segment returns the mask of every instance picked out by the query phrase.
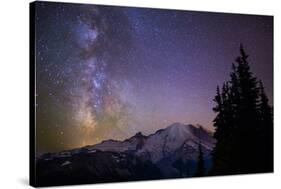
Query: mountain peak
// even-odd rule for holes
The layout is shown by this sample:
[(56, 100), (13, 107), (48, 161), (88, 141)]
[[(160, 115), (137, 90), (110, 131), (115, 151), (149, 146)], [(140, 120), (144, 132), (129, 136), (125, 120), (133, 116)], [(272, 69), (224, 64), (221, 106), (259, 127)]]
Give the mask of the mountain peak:
[(138, 132), (132, 137), (143, 137), (145, 136), (141, 133), (143, 132)]
[(192, 127), (196, 127), (190, 124), (186, 124), (188, 125), (182, 123), (176, 122), (172, 124), (167, 127), (168, 128), (181, 128)]
[(129, 141), (135, 139), (139, 139), (137, 140), (148, 137), (144, 135), (143, 136), (142, 132), (137, 132), (136, 134), (129, 138), (124, 140), (125, 141)]
[(165, 130), (171, 133), (178, 134), (182, 133), (191, 132), (189, 131), (196, 128), (196, 127), (190, 124), (186, 125), (181, 123), (175, 122), (177, 123), (174, 123), (168, 126)]

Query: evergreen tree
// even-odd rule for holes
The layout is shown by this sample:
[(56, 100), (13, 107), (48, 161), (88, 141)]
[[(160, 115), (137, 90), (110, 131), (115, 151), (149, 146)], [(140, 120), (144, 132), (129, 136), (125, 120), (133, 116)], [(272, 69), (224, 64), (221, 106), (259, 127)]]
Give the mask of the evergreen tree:
[(269, 125), (272, 125), (272, 113), (271, 108), (268, 104), (268, 100), (264, 92), (263, 87), (259, 87), (256, 77), (253, 76), (248, 63), (248, 57), (242, 45), (240, 47), (240, 55), (236, 59), (236, 64), (232, 64), (232, 71), (230, 75), (230, 81), (223, 84), (221, 93), (219, 86), (217, 89), (217, 93), (214, 99), (216, 105), (213, 109), (217, 115), (214, 121), (215, 132), (214, 136), (217, 141), (212, 154), (213, 156), (213, 167), (210, 173), (214, 175), (225, 174), (236, 174), (247, 173), (264, 172), (266, 167), (261, 166), (263, 160), (264, 161), (270, 162), (273, 151), (268, 150), (267, 153), (261, 154), (260, 146), (262, 138), (267, 141), (262, 148), (266, 152), (266, 148), (273, 149), (272, 137), (273, 131)]
[(215, 174), (219, 172), (224, 172), (226, 166), (227, 168), (227, 162), (226, 162), (228, 158), (225, 156), (228, 154), (224, 154), (225, 148), (223, 148), (227, 145), (224, 145), (226, 141), (226, 137), (223, 136), (224, 131), (226, 126), (225, 122), (222, 95), (219, 86), (217, 86), (217, 93), (213, 101), (217, 104), (216, 105), (213, 109), (213, 111), (218, 114), (217, 115), (214, 120), (214, 125), (215, 129), (214, 138), (218, 141), (212, 153), (213, 159), (213, 164), (215, 165), (212, 170), (211, 168), (210, 174)]
[(185, 172), (184, 168), (185, 168), (183, 160), (180, 158), (178, 159), (172, 164), (174, 168), (175, 166), (176, 170), (177, 168), (179, 172), (179, 177), (183, 177), (184, 175), (184, 170)]
[(272, 109), (268, 103), (268, 99), (265, 93), (262, 81), (259, 81), (260, 93), (259, 113), (260, 121), (260, 130), (261, 134), (262, 134), (260, 139), (261, 153), (261, 162), (264, 162), (260, 165), (262, 166), (262, 171), (267, 171), (265, 172), (273, 171), (273, 122), (273, 118)]
[(198, 145), (198, 156), (197, 167), (196, 171), (194, 175), (196, 177), (201, 177), (205, 175), (204, 159), (203, 154), (201, 142), (201, 140)]
[(236, 73), (237, 77), (237, 81), (238, 95), (239, 100), (236, 105), (236, 112), (234, 112), (236, 117), (234, 122), (236, 124), (232, 134), (234, 135), (233, 142), (233, 161), (231, 169), (233, 169), (233, 174), (246, 173), (252, 173), (258, 171), (259, 158), (258, 159), (259, 154), (258, 143), (259, 139), (258, 126), (259, 121), (258, 116), (257, 105), (259, 97), (259, 92), (256, 79), (250, 69), (248, 62), (248, 56), (245, 52), (242, 45), (240, 47), (240, 56), (236, 58), (237, 66)]

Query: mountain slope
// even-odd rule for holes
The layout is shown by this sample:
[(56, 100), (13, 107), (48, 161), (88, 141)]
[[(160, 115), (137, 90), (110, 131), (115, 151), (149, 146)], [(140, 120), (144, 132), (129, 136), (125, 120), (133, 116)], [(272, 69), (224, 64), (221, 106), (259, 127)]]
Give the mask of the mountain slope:
[(37, 158), (37, 168), (38, 182), (46, 185), (71, 184), (121, 181), (155, 179), (185, 177), (189, 177), (193, 175), (196, 169), (196, 165), (198, 154), (198, 145), (201, 143), (205, 161), (205, 165), (207, 169), (210, 167), (210, 154), (215, 142), (211, 135), (201, 127), (196, 127), (192, 125), (184, 125), (179, 123), (175, 123), (162, 130), (161, 129), (150, 135), (144, 136), (141, 132), (123, 141), (111, 140), (107, 140), (97, 144), (71, 150), (68, 150), (57, 153), (51, 153), (45, 154)]
[[(167, 156), (171, 155), (180, 148), (184, 145), (192, 146), (193, 148), (197, 148), (199, 140), (206, 152), (211, 151), (214, 145), (214, 139), (202, 128), (198, 128), (192, 125), (185, 125), (178, 123), (174, 123), (165, 129), (161, 129), (152, 134), (148, 136), (145, 136), (140, 133), (138, 133), (134, 136), (124, 141), (120, 141), (108, 140), (98, 144), (88, 147), (88, 149), (97, 149), (103, 151), (121, 152), (130, 151), (135, 151), (135, 154), (139, 156), (149, 156), (152, 162), (156, 162)], [(191, 158), (196, 158), (195, 156)]]

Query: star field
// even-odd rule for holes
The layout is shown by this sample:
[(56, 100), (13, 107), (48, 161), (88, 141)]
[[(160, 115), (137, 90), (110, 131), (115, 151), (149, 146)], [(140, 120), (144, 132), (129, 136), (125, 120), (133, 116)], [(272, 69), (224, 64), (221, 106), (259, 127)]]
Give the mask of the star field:
[(174, 122), (200, 124), (211, 130), (214, 116), (212, 109), (216, 86), (228, 79), (231, 65), (238, 53), (239, 45), (242, 42), (250, 56), (251, 67), (256, 76), (262, 79), (271, 103), (273, 94), (273, 82), (272, 78), (273, 66), (273, 18), (268, 16), (258, 16), (196, 12), (154, 9), (150, 9), (55, 3), (43, 2), (37, 2), (36, 7), (36, 128), (37, 154), (46, 152), (78, 147), (96, 143), (106, 139), (123, 139), (140, 131), (145, 134), (149, 134)]

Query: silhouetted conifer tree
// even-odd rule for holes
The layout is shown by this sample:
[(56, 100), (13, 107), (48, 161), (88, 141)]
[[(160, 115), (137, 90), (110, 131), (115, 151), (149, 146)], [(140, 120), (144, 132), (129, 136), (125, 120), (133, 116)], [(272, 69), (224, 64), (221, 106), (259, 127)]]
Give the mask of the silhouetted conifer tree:
[(180, 158), (178, 159), (172, 164), (174, 168), (175, 166), (176, 170), (177, 168), (179, 172), (179, 176), (182, 177), (183, 177), (184, 173), (185, 169), (184, 171), (185, 166), (183, 165), (185, 165), (182, 159)]
[(261, 135), (260, 140), (261, 156), (260, 154), (262, 164), (261, 165), (262, 170), (260, 171), (267, 171), (265, 172), (273, 171), (273, 146), (274, 148), (273, 141), (273, 114), (272, 109), (268, 103), (268, 99), (266, 95), (264, 89), (263, 84), (260, 80), (259, 84), (260, 90), (259, 117), (260, 117), (260, 131)]
[(205, 175), (204, 159), (203, 154), (201, 142), (201, 140), (198, 145), (198, 154), (197, 167), (196, 171), (194, 175), (196, 177), (201, 177)]
[[(217, 142), (212, 154), (213, 156), (213, 167), (209, 173), (213, 175), (250, 173), (270, 171), (271, 170), (270, 165), (262, 165), (266, 160), (266, 164), (272, 164), (273, 144), (272, 140), (273, 134), (272, 112), (271, 108), (268, 104), (268, 100), (264, 92), (262, 84), (259, 86), (256, 78), (250, 70), (248, 62), (248, 57), (242, 45), (240, 47), (240, 55), (236, 59), (236, 64), (232, 64), (232, 71), (230, 75), (230, 81), (223, 84), (221, 93), (219, 87), (217, 87), (217, 93), (214, 99), (216, 106), (212, 109), (218, 114), (214, 120), (214, 126), (216, 129), (214, 135)], [(261, 145), (263, 138), (265, 143)], [(270, 150), (265, 150), (269, 148)]]

